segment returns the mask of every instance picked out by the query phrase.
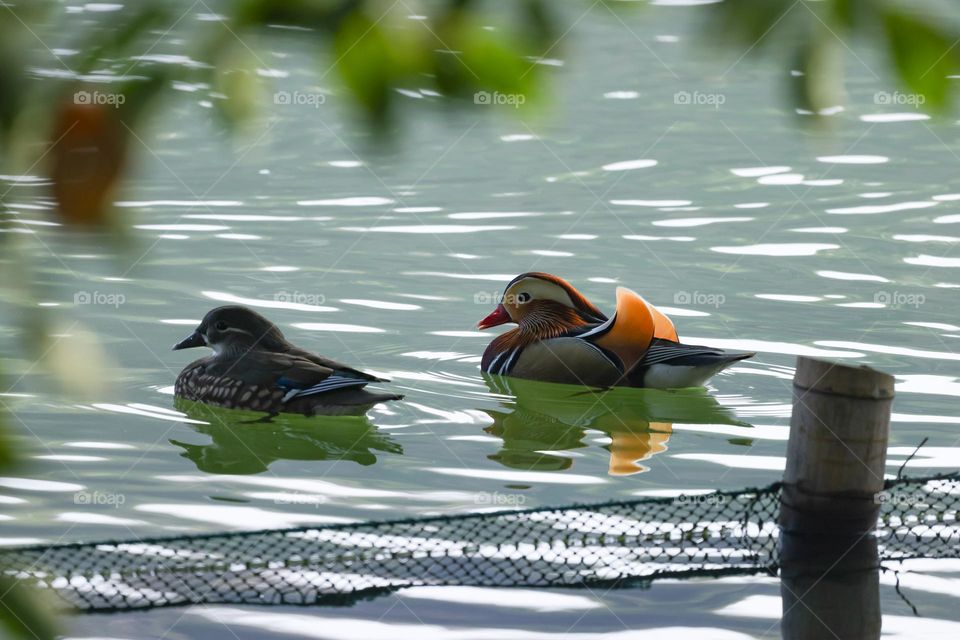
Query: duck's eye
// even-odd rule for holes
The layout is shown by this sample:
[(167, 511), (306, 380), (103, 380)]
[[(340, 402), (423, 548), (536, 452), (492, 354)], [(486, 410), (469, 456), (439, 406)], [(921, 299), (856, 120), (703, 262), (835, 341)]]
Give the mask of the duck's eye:
[(226, 323), (222, 321), (215, 323), (215, 328), (219, 331), (226, 331), (228, 327)]
[(530, 301), (532, 296), (526, 292), (521, 292), (517, 297), (517, 302), (520, 304), (524, 304)]

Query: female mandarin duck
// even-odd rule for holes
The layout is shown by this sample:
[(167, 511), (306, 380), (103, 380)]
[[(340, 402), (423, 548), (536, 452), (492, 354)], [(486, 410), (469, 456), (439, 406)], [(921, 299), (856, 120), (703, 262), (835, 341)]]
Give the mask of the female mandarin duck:
[(615, 314), (609, 319), (565, 280), (546, 273), (532, 272), (522, 274), (509, 283), (497, 308), (477, 325), (482, 330), (514, 321), (518, 326), (494, 339), (484, 352), (481, 363), (482, 372), (553, 382), (605, 387), (618, 386), (672, 388), (700, 386), (716, 373), (734, 362), (752, 357), (754, 353), (732, 352), (706, 347), (681, 344), (670, 319), (631, 290), (618, 286)]
[(241, 306), (221, 306), (210, 311), (191, 335), (175, 345), (173, 350), (207, 346), (213, 349), (213, 355), (194, 361), (183, 369), (175, 382), (175, 396), (228, 408), (267, 412), (271, 414), (288, 413), (334, 415), (361, 414), (378, 402), (402, 399), (402, 395), (374, 392), (364, 389), (367, 384), (384, 380), (299, 348), (288, 342), (277, 327), (258, 313)]

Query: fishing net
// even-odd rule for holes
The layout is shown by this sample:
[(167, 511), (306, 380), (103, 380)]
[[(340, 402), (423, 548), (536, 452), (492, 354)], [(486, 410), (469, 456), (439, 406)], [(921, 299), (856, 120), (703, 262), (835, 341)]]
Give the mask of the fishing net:
[[(0, 552), (0, 567), (5, 573), (54, 592), (71, 608), (88, 611), (115, 611), (189, 604), (343, 604), (398, 588), (425, 585), (457, 585), (525, 587), (632, 586), (667, 576), (703, 576), (778, 571), (778, 524), (781, 484), (762, 488), (665, 498), (647, 498), (587, 505), (276, 530), (12, 548)], [(881, 560), (960, 557), (960, 474), (890, 481), (878, 497), (881, 507), (877, 537)]]

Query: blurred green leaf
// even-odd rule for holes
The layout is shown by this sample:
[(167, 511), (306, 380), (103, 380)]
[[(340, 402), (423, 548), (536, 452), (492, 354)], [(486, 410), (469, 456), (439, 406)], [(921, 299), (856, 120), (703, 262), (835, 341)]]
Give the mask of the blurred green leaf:
[(20, 582), (6, 575), (0, 575), (0, 628), (6, 631), (3, 637), (19, 640), (53, 640), (58, 634), (53, 621), (52, 612), (42, 604), (36, 592), (28, 589)]
[(739, 54), (787, 48), (793, 51), (793, 68), (804, 72), (791, 80), (793, 98), (798, 107), (816, 112), (824, 107), (839, 104), (842, 97), (843, 48), (849, 48), (852, 35), (874, 39), (880, 34), (898, 79), (908, 90), (923, 97), (934, 111), (945, 112), (950, 105), (950, 82), (947, 77), (956, 73), (960, 64), (960, 52), (952, 50), (958, 38), (950, 27), (921, 16), (927, 9), (934, 10), (933, 3), (907, 8), (892, 3), (867, 0), (825, 0), (821, 2), (794, 2), (790, 0), (726, 0), (710, 7), (704, 31), (738, 49), (745, 47)]
[(236, 0), (234, 4), (233, 23), (240, 28), (271, 25), (287, 25), (317, 29), (334, 30), (343, 17), (359, 10), (366, 4), (364, 0), (285, 0), (281, 3), (274, 0)]
[(52, 4), (47, 0), (35, 0), (31, 2), (15, 4), (7, 3), (0, 9), (0, 164), (10, 165), (12, 140), (15, 136), (18, 119), (22, 116), (29, 101), (31, 84), (26, 72), (26, 66), (29, 60), (29, 44), (34, 37), (29, 25), (36, 24), (46, 19)]
[(104, 28), (98, 29), (96, 38), (91, 38), (88, 32), (81, 50), (84, 54), (75, 69), (82, 74), (88, 73), (102, 63), (104, 59), (123, 57), (137, 37), (156, 27), (160, 27), (171, 22), (171, 7), (166, 3), (155, 0), (141, 0), (133, 10), (130, 4), (113, 17), (105, 21)]
[(531, 36), (528, 45), (532, 45), (534, 55), (544, 55), (557, 49), (559, 45), (558, 39), (561, 35), (553, 13), (547, 6), (544, 0), (524, 0), (520, 6), (521, 16), (526, 32)]
[(932, 109), (942, 112), (948, 108), (950, 100), (950, 89), (948, 76), (957, 72), (957, 54), (954, 50), (955, 37), (936, 26), (918, 17), (889, 8), (883, 15), (883, 20), (889, 51), (894, 68), (905, 87), (914, 93), (923, 96)]
[(761, 49), (770, 44), (783, 41), (771, 36), (774, 32), (782, 33), (786, 28), (799, 20), (808, 17), (806, 8), (794, 0), (726, 0), (722, 2), (710, 5), (705, 13), (704, 32), (712, 39), (738, 47), (745, 47), (744, 53)]
[(816, 41), (812, 39), (804, 42), (798, 47), (793, 68), (794, 73), (790, 77), (794, 102), (797, 108), (817, 115), (825, 108), (843, 104), (845, 99), (842, 46), (827, 28), (822, 28)]
[(831, 5), (829, 10), (826, 14), (829, 22), (849, 31), (870, 25), (870, 19), (876, 10), (876, 3), (872, 0), (831, 0)]
[(44, 336), (45, 340), (42, 363), (45, 368), (57, 381), (63, 393), (69, 397), (82, 401), (95, 401), (105, 397), (110, 381), (108, 372), (117, 368), (106, 352), (97, 334), (76, 323), (68, 327), (54, 327), (52, 332)]
[(355, 12), (346, 17), (339, 27), (333, 39), (336, 68), (345, 85), (376, 127), (383, 128), (389, 119), (392, 100), (392, 88), (397, 82), (397, 65), (392, 53), (390, 44), (379, 20), (375, 20), (363, 12)]
[(118, 110), (120, 118), (129, 128), (135, 128), (146, 112), (157, 106), (158, 99), (163, 97), (163, 93), (169, 90), (170, 84), (175, 79), (177, 71), (171, 69), (172, 65), (149, 65), (140, 68), (138, 72), (140, 76), (146, 76), (146, 79), (139, 78), (126, 81), (120, 87), (120, 92), (124, 97), (123, 101)]
[(228, 129), (234, 132), (255, 115), (258, 99), (262, 93), (262, 83), (257, 74), (257, 60), (254, 54), (245, 47), (234, 45), (220, 52), (215, 65), (215, 87), (225, 98), (214, 101), (215, 110)]
[(16, 458), (13, 441), (8, 430), (9, 428), (7, 418), (7, 409), (5, 405), (0, 408), (0, 470), (6, 470), (16, 465)]
[(477, 23), (468, 23), (461, 37), (463, 63), (468, 72), (475, 75), (478, 83), (481, 87), (506, 93), (516, 94), (527, 93), (531, 86), (536, 65), (522, 58), (521, 51), (517, 45), (495, 31), (488, 31)]
[(21, 107), (25, 81), (23, 62), (16, 47), (9, 46), (11, 39), (9, 35), (10, 25), (4, 22), (0, 27), (0, 146), (5, 144), (5, 132), (11, 128)]

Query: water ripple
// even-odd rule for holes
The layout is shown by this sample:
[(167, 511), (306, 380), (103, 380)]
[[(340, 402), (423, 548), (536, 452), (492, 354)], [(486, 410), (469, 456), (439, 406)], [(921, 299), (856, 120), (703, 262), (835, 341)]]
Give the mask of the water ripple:
[(374, 327), (350, 324), (328, 323), (294, 323), (290, 326), (305, 330), (318, 331), (342, 332), (347, 333), (386, 333), (384, 329)]
[(813, 256), (822, 251), (838, 249), (840, 245), (820, 243), (775, 243), (740, 246), (731, 246), (711, 247), (711, 250), (720, 253), (740, 255), (756, 255), (786, 257)]
[(899, 347), (886, 345), (858, 342), (825, 340), (827, 341), (817, 341), (813, 344), (826, 347), (845, 349), (855, 349), (869, 352), (886, 354), (907, 356), (917, 358), (934, 359), (956, 361), (960, 360), (960, 353), (930, 351), (905, 347)]
[(614, 172), (639, 169), (647, 168), (655, 166), (659, 163), (655, 160), (649, 159), (637, 159), (639, 160), (621, 161), (603, 165), (602, 168), (605, 171)]
[(860, 116), (861, 121), (872, 123), (885, 123), (904, 122), (929, 120), (930, 116), (926, 114), (913, 112), (906, 113), (895, 113), (865, 114)]
[(956, 267), (960, 267), (960, 258), (950, 258), (942, 256), (934, 256), (922, 254), (916, 257), (912, 257), (904, 258), (904, 262), (908, 264), (915, 265), (933, 267), (944, 267), (949, 268)]
[(607, 482), (606, 478), (585, 475), (567, 474), (559, 475), (550, 472), (477, 469), (461, 468), (427, 467), (424, 471), (445, 475), (494, 480), (505, 482), (519, 482), (523, 483), (532, 482), (548, 484), (575, 484), (579, 485), (598, 484), (603, 484)]
[(653, 221), (651, 224), (655, 226), (670, 227), (696, 227), (719, 223), (732, 222), (747, 222), (755, 219), (751, 217), (702, 217), (700, 218), (678, 218), (659, 220)]
[(472, 233), (486, 231), (502, 231), (513, 230), (517, 228), (513, 226), (493, 225), (484, 226), (480, 225), (397, 225), (393, 226), (371, 227), (341, 227), (342, 231), (362, 232), (416, 234), (449, 234)]
[(333, 199), (303, 200), (296, 201), (299, 206), (335, 206), (348, 207), (379, 206), (393, 204), (394, 200), (382, 197), (358, 196)]
[(116, 207), (126, 208), (131, 207), (141, 207), (145, 208), (165, 206), (174, 207), (229, 207), (242, 206), (244, 202), (232, 200), (152, 200), (148, 201), (119, 201), (114, 203)]
[(908, 210), (921, 209), (937, 206), (938, 202), (930, 201), (914, 201), (912, 202), (907, 202), (884, 205), (866, 205), (850, 207), (827, 209), (825, 213), (844, 215), (856, 215), (886, 213)]
[(545, 215), (540, 212), (463, 212), (450, 214), (446, 217), (452, 219), (470, 220), (483, 219), (515, 218), (520, 217), (535, 217)]
[[(801, 356), (837, 358), (860, 358), (866, 354), (856, 351), (860, 347), (855, 343), (842, 343), (845, 350), (829, 349), (823, 349), (805, 345), (783, 342), (747, 339), (727, 339), (684, 336), (683, 341), (690, 344), (700, 344), (724, 349)], [(817, 343), (823, 346), (834, 346)]]
[(693, 203), (688, 200), (649, 200), (628, 199), (624, 200), (610, 200), (611, 204), (623, 206), (650, 207), (671, 207), (686, 206)]
[(423, 309), (420, 305), (365, 299), (340, 299), (339, 302), (358, 306), (388, 310), (404, 310), (406, 311)]
[(171, 231), (225, 231), (231, 228), (227, 226), (196, 224), (142, 224), (140, 225), (134, 225), (134, 228), (144, 230)]
[(265, 308), (287, 309), (292, 310), (319, 312), (329, 312), (338, 311), (337, 307), (324, 306), (276, 300), (269, 300), (243, 297), (225, 292), (211, 291), (202, 291), (201, 294), (210, 299), (222, 302)]
[(886, 283), (891, 281), (879, 275), (864, 274), (824, 270), (816, 271), (816, 274), (824, 278), (848, 281), (868, 281)]
[(889, 162), (889, 158), (885, 156), (875, 155), (836, 155), (834, 156), (823, 156), (817, 157), (817, 161), (824, 163), (839, 164), (880, 164)]
[(748, 177), (755, 178), (782, 173), (790, 172), (791, 167), (787, 166), (768, 166), (766, 167), (734, 168), (729, 170), (735, 175), (741, 177)]

